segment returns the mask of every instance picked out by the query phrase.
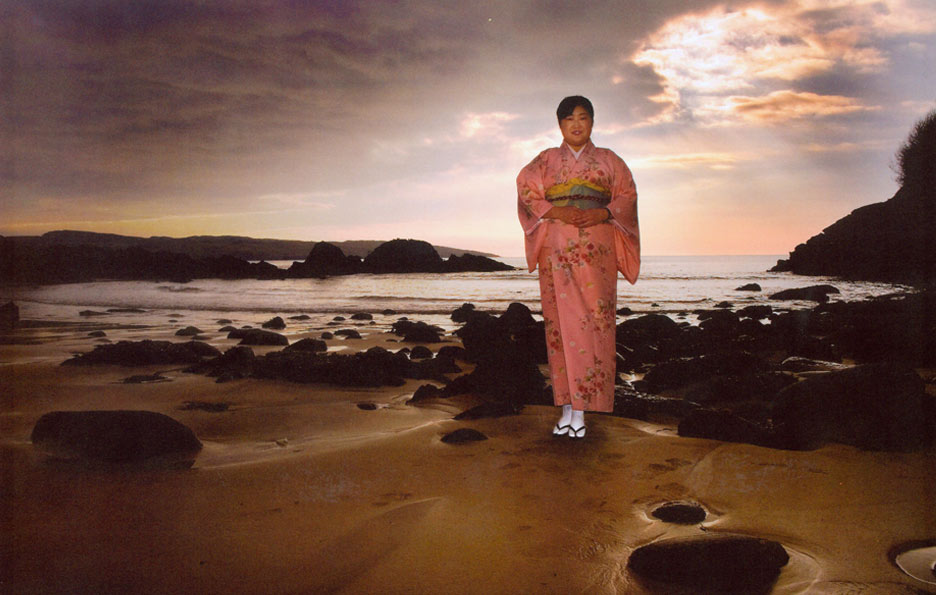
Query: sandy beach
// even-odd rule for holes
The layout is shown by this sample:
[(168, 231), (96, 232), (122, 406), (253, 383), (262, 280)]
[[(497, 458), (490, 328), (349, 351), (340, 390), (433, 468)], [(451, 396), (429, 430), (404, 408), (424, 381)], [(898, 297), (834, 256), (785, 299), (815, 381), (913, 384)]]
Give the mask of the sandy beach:
[[(549, 434), (557, 412), (551, 407), (528, 406), (517, 416), (456, 422), (451, 417), (477, 403), (469, 396), (405, 404), (423, 381), (409, 379), (404, 386), (361, 389), (249, 379), (217, 384), (214, 378), (181, 372), (184, 366), (114, 367), (62, 367), (60, 362), (95, 345), (88, 332), (105, 329), (108, 340), (184, 339), (173, 335), (179, 324), (137, 325), (96, 320), (60, 322), (46, 320), (9, 333), (0, 351), (3, 541), (0, 586), (7, 593), (646, 593), (669, 592), (636, 576), (626, 565), (635, 548), (668, 537), (732, 532), (781, 542), (790, 557), (770, 593), (936, 593), (936, 586), (905, 575), (891, 559), (895, 547), (936, 537), (936, 453), (867, 452), (835, 444), (812, 451), (788, 451), (677, 436), (675, 426), (592, 414), (586, 440), (555, 439)], [(183, 470), (93, 467), (52, 460), (32, 447), (29, 436), (38, 417), (53, 410), (138, 409), (164, 413), (191, 428), (204, 445), (192, 468)], [(363, 340), (329, 339), (329, 349), (361, 350), (376, 345), (398, 350), (402, 344), (381, 325), (360, 325)], [(695, 502), (708, 512), (704, 522), (688, 525), (664, 523), (649, 513), (666, 502)], [(488, 440), (461, 444), (443, 444), (442, 436), (461, 427), (479, 430)], [(123, 385), (123, 377), (159, 372), (169, 381)], [(189, 401), (230, 404), (225, 412), (182, 408)], [(208, 342), (223, 350), (237, 342), (212, 334)], [(319, 328), (289, 339), (320, 335)]]

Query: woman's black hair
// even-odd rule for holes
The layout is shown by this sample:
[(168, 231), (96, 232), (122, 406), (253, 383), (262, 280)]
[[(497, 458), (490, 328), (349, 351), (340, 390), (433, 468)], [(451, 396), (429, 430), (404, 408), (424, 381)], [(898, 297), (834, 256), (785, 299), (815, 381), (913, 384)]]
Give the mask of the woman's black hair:
[(586, 110), (593, 121), (594, 117), (594, 109), (592, 104), (587, 98), (578, 95), (566, 97), (560, 102), (556, 112), (557, 118), (560, 122), (565, 118), (571, 115), (574, 111), (576, 107), (580, 106)]

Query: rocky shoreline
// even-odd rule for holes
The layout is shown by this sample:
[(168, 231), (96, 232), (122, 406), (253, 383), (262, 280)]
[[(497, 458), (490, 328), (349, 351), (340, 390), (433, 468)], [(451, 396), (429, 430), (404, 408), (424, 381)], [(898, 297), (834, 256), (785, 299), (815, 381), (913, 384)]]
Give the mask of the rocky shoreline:
[[(617, 377), (614, 415), (644, 420), (677, 423), (679, 435), (794, 450), (813, 449), (832, 442), (873, 450), (911, 451), (931, 446), (936, 436), (936, 409), (932, 372), (916, 372), (936, 368), (936, 294), (928, 291), (885, 296), (860, 302), (821, 303), (811, 310), (776, 312), (766, 305), (733, 311), (726, 308), (695, 311), (701, 323), (694, 325), (657, 314), (629, 317), (617, 326)], [(245, 378), (277, 379), (300, 383), (326, 383), (341, 386), (400, 386), (408, 379), (432, 380), (413, 393), (411, 404), (468, 394), (484, 399), (484, 405), (464, 414), (470, 418), (514, 414), (527, 405), (551, 405), (551, 394), (545, 380), (546, 349), (543, 328), (526, 306), (515, 302), (502, 314), (483, 313), (468, 303), (451, 313), (452, 320), (463, 325), (447, 337), (441, 328), (402, 318), (392, 325), (393, 340), (416, 345), (392, 351), (378, 346), (353, 354), (327, 353), (324, 339), (307, 338), (293, 343), (273, 330), (228, 328), (228, 337), (242, 343), (223, 352), (204, 342), (128, 341), (101, 345), (64, 363), (70, 365), (115, 364), (129, 366), (176, 363), (189, 365), (186, 372), (206, 374), (224, 382)], [(321, 333), (327, 340), (336, 335), (361, 337), (353, 328)], [(250, 345), (280, 346), (284, 348), (256, 356)], [(431, 352), (422, 345), (442, 342), (461, 342)], [(282, 329), (284, 321), (277, 317), (262, 326)], [(193, 340), (202, 331), (192, 326)], [(466, 363), (472, 371), (460, 373)]]

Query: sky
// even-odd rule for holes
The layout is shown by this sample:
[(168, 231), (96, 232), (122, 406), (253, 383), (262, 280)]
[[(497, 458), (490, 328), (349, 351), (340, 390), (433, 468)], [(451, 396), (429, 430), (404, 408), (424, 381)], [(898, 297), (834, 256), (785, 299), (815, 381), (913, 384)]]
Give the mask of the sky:
[(612, 149), (628, 163), (637, 184), (643, 254), (783, 254), (859, 206), (886, 200), (896, 192), (894, 155), (915, 123), (936, 107), (936, 3), (931, 0), (616, 1), (352, 1), (4, 0), (0, 13), (0, 235), (32, 235), (63, 228), (145, 236), (233, 235), (310, 240), (417, 238), (444, 245), (519, 257), (523, 243), (516, 207), (516, 175), (539, 151), (562, 142), (554, 112), (562, 97), (581, 93), (595, 103), (594, 143)]

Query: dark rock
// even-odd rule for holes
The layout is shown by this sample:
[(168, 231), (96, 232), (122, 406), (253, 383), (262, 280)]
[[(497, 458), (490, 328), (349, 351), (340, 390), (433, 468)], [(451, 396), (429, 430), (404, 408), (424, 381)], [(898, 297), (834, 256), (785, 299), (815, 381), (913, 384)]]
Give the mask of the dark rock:
[(361, 312), (352, 314), (350, 318), (353, 320), (373, 320), (373, 315), (368, 313)]
[(338, 336), (342, 336), (348, 339), (360, 339), (362, 338), (360, 334), (357, 330), (353, 329), (342, 329), (334, 331), (334, 335)]
[(763, 290), (760, 285), (756, 283), (749, 283), (736, 288), (735, 291), (749, 291), (758, 292)]
[(265, 346), (284, 346), (290, 344), (286, 336), (274, 332), (260, 329), (238, 329), (243, 331), (239, 345)]
[(45, 414), (36, 422), (31, 435), (31, 440), (37, 449), (56, 458), (79, 459), (112, 463), (150, 463), (156, 460), (174, 463), (191, 463), (203, 446), (190, 429), (176, 421), (162, 414), (148, 411), (118, 411), (58, 411)]
[(474, 314), (475, 310), (474, 304), (468, 303), (462, 303), (464, 304), (451, 313), (451, 320), (458, 323), (464, 323), (468, 321), (470, 317)]
[(233, 321), (229, 319), (218, 319), (215, 324), (222, 325), (228, 325), (232, 324)]
[(175, 332), (175, 336), (195, 336), (203, 333), (203, 331), (193, 326), (188, 326)]
[(79, 312), (80, 316), (88, 317), (97, 316), (106, 316), (108, 313), (104, 312), (89, 310), (84, 310)]
[(321, 354), (304, 351), (290, 351), (286, 350), (268, 353), (262, 358), (258, 358), (254, 373), (256, 377), (281, 379), (303, 383), (328, 383), (343, 386), (401, 386), (410, 368), (410, 363), (406, 355), (394, 354), (380, 347), (373, 347), (364, 352), (349, 355), (337, 354)]
[(516, 302), (510, 303), (507, 309), (499, 318), (499, 322), (509, 333), (535, 325), (535, 321), (529, 308), (523, 304)]
[(650, 340), (658, 340), (672, 337), (680, 333), (680, 328), (674, 320), (665, 315), (659, 314), (651, 314), (629, 319), (617, 325), (616, 332), (616, 341), (624, 345), (633, 346), (644, 343)]
[(396, 313), (397, 312), (391, 309), (385, 309), (380, 313), (383, 315), (389, 316), (391, 315), (395, 315)]
[(441, 335), (444, 331), (439, 327), (430, 325), (421, 321), (413, 321), (401, 319), (394, 323), (391, 328), (391, 331), (398, 336), (402, 336), (405, 342), (420, 343), (436, 343), (441, 341)]
[(410, 360), (432, 358), (433, 356), (432, 352), (426, 347), (422, 345), (417, 345), (411, 350), (410, 355)]
[(705, 409), (700, 408), (693, 411), (678, 424), (678, 436), (701, 438), (729, 442), (744, 443), (765, 446), (773, 446), (774, 439), (770, 431), (765, 427), (743, 418), (728, 411)]
[(616, 310), (616, 314), (622, 316), (628, 316), (633, 314), (633, 310), (631, 308), (627, 307), (622, 307)]
[(433, 246), (425, 241), (409, 239), (395, 239), (377, 246), (364, 260), (362, 264), (364, 271), (373, 273), (443, 272), (443, 261)]
[(281, 330), (286, 328), (286, 324), (282, 318), (277, 316), (265, 322), (261, 325), (263, 329), (268, 329)]
[(19, 308), (14, 302), (9, 301), (1, 306), (0, 307), (0, 330), (12, 330), (19, 324)]
[(338, 322), (344, 321), (347, 319), (343, 316), (338, 315), (338, 316), (333, 317), (333, 319), (331, 320)]
[(674, 419), (682, 419), (692, 411), (699, 408), (698, 404), (679, 398), (664, 397), (638, 392), (630, 383), (626, 382), (615, 387), (615, 397), (613, 409), (613, 415), (633, 419), (656, 422)]
[(773, 310), (770, 305), (751, 305), (745, 307), (738, 311), (738, 316), (745, 318), (750, 318), (756, 320), (760, 320), (768, 318), (772, 314)]
[(298, 315), (287, 317), (291, 320), (303, 321), (308, 320), (311, 318), (310, 316), (303, 314), (299, 315)]
[(735, 403), (741, 401), (769, 401), (781, 390), (797, 380), (789, 375), (776, 372), (756, 373), (752, 372), (739, 374), (721, 375), (714, 375), (687, 389), (684, 396), (688, 400), (708, 406), (715, 404)]
[(705, 509), (695, 503), (677, 502), (669, 502), (655, 508), (652, 512), (652, 516), (667, 523), (682, 524), (697, 524), (703, 522), (707, 516)]
[(159, 374), (154, 374), (150, 375), (134, 375), (123, 379), (121, 382), (125, 384), (136, 384), (157, 382), (168, 381), (168, 378)]
[(484, 418), (494, 418), (518, 414), (522, 407), (518, 408), (515, 404), (505, 401), (501, 402), (489, 402), (478, 405), (458, 414), (454, 418), (456, 421), (473, 420)]
[(321, 334), (321, 339), (326, 340), (330, 340), (334, 338), (334, 334), (326, 331)]
[(145, 313), (146, 311), (142, 309), (136, 308), (111, 308), (107, 309), (107, 313)]
[(679, 387), (706, 380), (718, 375), (745, 375), (768, 369), (766, 362), (756, 355), (743, 351), (721, 351), (696, 357), (672, 359), (655, 365), (643, 378), (647, 392), (659, 393), (665, 390)]
[(95, 331), (93, 331), (88, 333), (88, 337), (92, 337), (97, 338), (106, 336), (106, 332), (99, 330)]
[(936, 408), (933, 397), (927, 394), (922, 380), (913, 369), (896, 364), (882, 363), (861, 365), (849, 369), (811, 376), (781, 391), (773, 405), (772, 416), (779, 443), (782, 447), (794, 449), (812, 449), (829, 442), (847, 444), (866, 450), (909, 451), (927, 447), (933, 443), (933, 435), (936, 428)]
[(732, 303), (727, 301), (723, 301), (718, 303), (713, 307), (718, 308), (725, 309), (729, 309), (733, 307)]
[(763, 593), (777, 578), (782, 567), (788, 563), (789, 556), (781, 544), (773, 541), (740, 535), (716, 533), (702, 535), (662, 539), (638, 548), (632, 553), (628, 561), (628, 568), (642, 577), (663, 583), (677, 585), (695, 592), (728, 591), (741, 591), (749, 593)]
[(453, 360), (466, 360), (466, 350), (462, 347), (454, 345), (445, 345), (438, 350), (436, 357), (441, 358), (449, 358)]
[(820, 302), (828, 302), (828, 294), (836, 294), (840, 293), (838, 289), (830, 285), (815, 285), (813, 286), (784, 290), (770, 295), (768, 299), (777, 300), (803, 300)]
[(231, 403), (221, 402), (189, 401), (185, 401), (182, 406), (179, 407), (180, 410), (198, 410), (210, 412), (223, 412), (228, 410)]
[(789, 372), (808, 372), (823, 371), (823, 372), (847, 369), (849, 366), (838, 363), (818, 360), (795, 356), (791, 356), (783, 360), (780, 365), (781, 370)]
[(327, 351), (327, 345), (325, 341), (312, 338), (304, 338), (287, 346), (285, 350), (307, 351), (314, 352), (323, 352)]
[(346, 256), (341, 249), (334, 245), (326, 242), (320, 242), (315, 244), (303, 262), (294, 262), (287, 272), (288, 277), (301, 278), (320, 277), (336, 275), (345, 275), (360, 272), (360, 259), (353, 256)]
[(441, 438), (441, 441), (448, 444), (458, 444), (470, 442), (487, 440), (487, 437), (479, 431), (468, 428), (462, 428), (447, 434)]
[(442, 272), (485, 272), (508, 271), (515, 270), (517, 268), (484, 256), (465, 253), (460, 256), (453, 254), (442, 263)]
[(416, 390), (411, 398), (407, 402), (407, 404), (415, 404), (428, 399), (440, 398), (445, 396), (440, 388), (430, 384), (426, 384), (421, 386)]
[(96, 346), (91, 352), (81, 354), (63, 362), (63, 365), (82, 365), (113, 364), (125, 366), (137, 366), (153, 364), (199, 363), (203, 357), (213, 357), (220, 355), (220, 351), (210, 345), (196, 341), (173, 343), (166, 341), (157, 341), (146, 340), (138, 342), (122, 341), (116, 343)]
[(228, 325), (219, 329), (218, 333), (219, 332), (229, 333), (237, 330), (235, 326)]
[(367, 402), (360, 402), (362, 403), (357, 403), (357, 407), (362, 410), (367, 410), (371, 411), (377, 409), (377, 405), (375, 403)]

